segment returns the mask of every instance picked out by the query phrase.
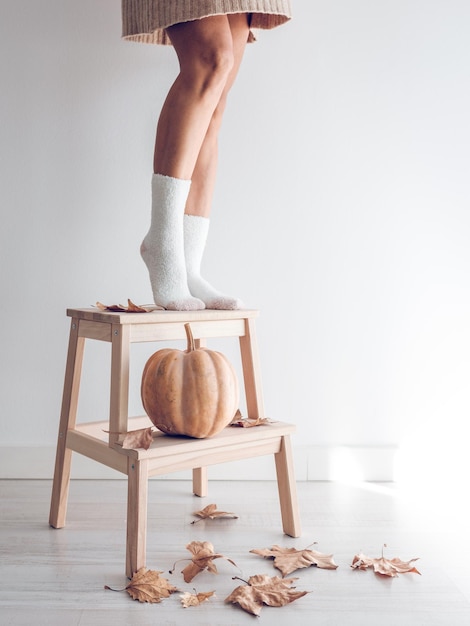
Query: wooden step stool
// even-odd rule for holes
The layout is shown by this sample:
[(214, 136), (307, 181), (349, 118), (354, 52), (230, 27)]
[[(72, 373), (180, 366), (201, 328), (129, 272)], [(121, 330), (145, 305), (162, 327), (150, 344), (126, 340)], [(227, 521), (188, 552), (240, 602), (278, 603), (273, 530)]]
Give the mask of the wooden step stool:
[[(67, 309), (67, 315), (72, 317), (65, 377), (50, 513), (50, 525), (58, 529), (65, 525), (72, 452), (77, 452), (127, 475), (128, 480), (126, 573), (129, 577), (146, 564), (147, 503), (148, 478), (154, 475), (165, 474), (185, 469), (193, 469), (193, 494), (207, 496), (207, 466), (274, 453), (283, 529), (291, 537), (300, 537), (300, 524), (293, 467), (290, 435), (295, 429), (293, 425), (279, 422), (252, 428), (228, 427), (210, 439), (195, 439), (158, 434), (149, 449), (123, 449), (118, 440), (118, 434), (152, 425), (147, 416), (128, 418), (128, 405), (130, 344), (137, 342), (150, 342), (185, 339), (184, 323), (190, 322), (197, 347), (204, 346), (208, 337), (239, 337), (248, 418), (264, 417), (259, 360), (255, 335), (255, 322), (258, 312), (250, 310), (236, 311), (203, 310), (194, 312), (160, 311), (141, 313), (102, 312), (98, 309)], [(111, 342), (111, 357), (110, 413), (108, 421), (77, 424), (77, 409), (85, 339)]]

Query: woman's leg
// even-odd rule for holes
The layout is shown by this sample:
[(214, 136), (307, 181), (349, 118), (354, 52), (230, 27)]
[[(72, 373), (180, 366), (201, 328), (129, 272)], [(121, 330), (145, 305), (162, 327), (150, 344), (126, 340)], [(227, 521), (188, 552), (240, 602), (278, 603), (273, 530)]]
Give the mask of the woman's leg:
[(249, 30), (247, 14), (235, 14), (228, 17), (232, 34), (234, 58), (234, 63), (221, 97), (212, 117), (209, 127), (200, 150), (193, 174), (191, 188), (186, 206), (184, 221), (185, 251), (185, 256), (189, 288), (192, 295), (204, 301), (207, 308), (218, 309), (240, 309), (243, 305), (239, 299), (226, 295), (215, 289), (201, 275), (201, 265), (209, 228), (209, 219), (216, 176), (218, 156), (218, 138), (228, 93), (236, 78), (243, 56), (248, 38)]
[(205, 217), (209, 217), (211, 209), (217, 169), (218, 157), (218, 138), (228, 94), (236, 79), (243, 57), (248, 39), (249, 31), (248, 14), (235, 14), (227, 16), (232, 36), (233, 66), (224, 87), (223, 91), (212, 116), (193, 171), (191, 188), (186, 208), (186, 213), (192, 215), (199, 215)]
[(154, 172), (182, 179), (191, 179), (196, 165), (197, 159), (214, 113), (224, 92), (235, 62), (232, 32), (228, 15), (220, 15), (178, 24), (167, 29), (179, 60), (180, 72), (169, 92), (162, 109), (157, 129), (154, 164)]
[(150, 229), (142, 243), (141, 250), (142, 256), (148, 267), (155, 303), (169, 309), (190, 310), (205, 308), (205, 302), (191, 295), (188, 286), (184, 252), (183, 215), (189, 193), (192, 175), (212, 117), (225, 88), (234, 64), (234, 53), (231, 29), (227, 16), (216, 16), (172, 26), (168, 31), (179, 59), (180, 72), (167, 97), (158, 122), (152, 184), (152, 219)]

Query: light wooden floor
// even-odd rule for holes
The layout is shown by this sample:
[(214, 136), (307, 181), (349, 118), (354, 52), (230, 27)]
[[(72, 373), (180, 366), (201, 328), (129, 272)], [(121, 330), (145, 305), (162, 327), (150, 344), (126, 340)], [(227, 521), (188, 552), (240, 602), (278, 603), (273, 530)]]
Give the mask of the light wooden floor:
[[(1, 625), (28, 626), (141, 626), (154, 624), (204, 626), (252, 624), (259, 619), (268, 625), (361, 626), (468, 626), (470, 622), (470, 555), (466, 506), (444, 509), (437, 498), (431, 503), (401, 495), (393, 485), (367, 484), (353, 486), (334, 483), (302, 483), (298, 485), (304, 536), (298, 540), (282, 536), (275, 482), (210, 482), (210, 496), (204, 500), (192, 496), (190, 482), (153, 480), (150, 484), (148, 567), (167, 572), (176, 560), (188, 554), (184, 546), (192, 540), (209, 540), (220, 551), (237, 562), (242, 574), (225, 561), (217, 561), (219, 575), (203, 573), (187, 586), (179, 573), (184, 564), (168, 577), (182, 590), (216, 590), (216, 598), (198, 608), (183, 609), (177, 594), (155, 606), (132, 601), (128, 595), (104, 590), (104, 584), (122, 588), (127, 582), (124, 576), (125, 481), (72, 481), (67, 526), (57, 531), (47, 525), (51, 483), (47, 481), (0, 481), (1, 513), (0, 541), (1, 557), (0, 615)], [(277, 544), (302, 548), (316, 541), (318, 551), (333, 553), (339, 567), (335, 572), (311, 568), (297, 571), (297, 588), (313, 592), (285, 608), (264, 608), (258, 619), (222, 601), (238, 583), (233, 575), (276, 574), (271, 562), (251, 554), (248, 550)], [(381, 578), (370, 572), (353, 571), (349, 565), (354, 554), (360, 551), (378, 557), (383, 543), (388, 543), (387, 557), (421, 558), (417, 565), (423, 575), (407, 574), (395, 579)], [(211, 503), (239, 515), (239, 519), (191, 524), (193, 511)]]

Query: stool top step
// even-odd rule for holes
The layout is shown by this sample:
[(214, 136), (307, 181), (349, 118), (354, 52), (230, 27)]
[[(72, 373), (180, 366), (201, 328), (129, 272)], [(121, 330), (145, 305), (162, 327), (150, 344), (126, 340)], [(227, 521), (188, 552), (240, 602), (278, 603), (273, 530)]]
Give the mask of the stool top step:
[(90, 321), (112, 324), (145, 324), (177, 322), (216, 321), (256, 318), (259, 314), (259, 310), (221, 310), (207, 309), (195, 311), (179, 311), (157, 310), (144, 313), (134, 313), (107, 311), (103, 311), (97, 308), (92, 307), (90, 308), (71, 308), (67, 309), (67, 316)]

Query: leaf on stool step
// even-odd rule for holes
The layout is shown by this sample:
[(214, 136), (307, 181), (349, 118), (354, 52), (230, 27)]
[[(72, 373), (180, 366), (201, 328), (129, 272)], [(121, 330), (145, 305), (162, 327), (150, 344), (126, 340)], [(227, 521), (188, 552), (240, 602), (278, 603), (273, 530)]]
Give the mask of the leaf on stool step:
[(127, 432), (123, 438), (122, 443), (123, 449), (131, 449), (142, 448), (146, 450), (148, 449), (153, 441), (153, 434), (152, 427), (147, 427), (149, 428), (145, 428)]
[(259, 426), (266, 425), (273, 421), (268, 418), (244, 418), (239, 409), (237, 411), (230, 425), (231, 426), (246, 428), (255, 427)]
[(123, 449), (133, 449), (142, 448), (146, 450), (148, 449), (153, 441), (153, 432), (152, 427), (146, 427), (148, 428), (139, 429), (122, 433), (120, 432), (102, 431), (108, 434), (118, 434), (118, 441), (122, 446)]
[(156, 305), (148, 306), (141, 306), (134, 304), (129, 298), (127, 306), (119, 304), (106, 305), (100, 302), (96, 302), (96, 306), (99, 310), (103, 311), (118, 312), (141, 313), (145, 313), (150, 312), (156, 310), (164, 310), (164, 308), (160, 306)]

